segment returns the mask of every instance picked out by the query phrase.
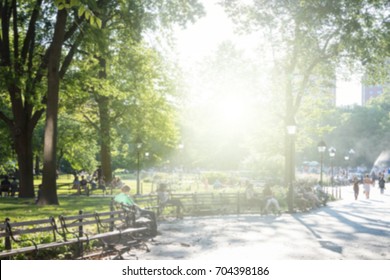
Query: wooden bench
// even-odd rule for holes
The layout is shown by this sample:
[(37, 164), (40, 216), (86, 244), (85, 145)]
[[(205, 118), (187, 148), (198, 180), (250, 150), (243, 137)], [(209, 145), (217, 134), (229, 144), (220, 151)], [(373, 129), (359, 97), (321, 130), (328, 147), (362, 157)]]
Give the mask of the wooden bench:
[(149, 194), (145, 195), (139, 195), (134, 197), (135, 202), (142, 207), (149, 210), (154, 211), (158, 216), (159, 212), (159, 208), (158, 197), (156, 194)]
[(5, 250), (0, 252), (0, 259), (9, 258), (16, 255), (26, 253), (33, 253), (36, 255), (31, 258), (37, 258), (40, 251), (68, 245), (76, 245), (76, 258), (84, 258), (84, 245), (96, 239), (102, 246), (102, 250), (94, 255), (100, 255), (115, 252), (121, 255), (124, 252), (130, 250), (131, 246), (137, 245), (147, 238), (148, 230), (147, 226), (136, 227), (133, 215), (130, 211), (119, 210), (96, 213), (83, 213), (80, 211), (78, 215), (68, 216), (60, 216), (58, 223), (52, 218), (21, 222), (11, 222), (8, 217), (0, 227), (0, 238), (4, 238)]
[[(65, 245), (69, 243), (58, 240), (59, 234), (56, 222), (54, 218), (50, 217), (51, 218), (30, 221), (18, 222), (11, 222), (9, 218), (6, 218), (5, 222), (0, 225), (0, 238), (4, 238), (5, 250), (0, 252), (0, 258), (5, 258), (20, 254), (33, 252), (38, 253), (40, 250), (53, 248)], [(47, 243), (40, 243), (39, 234), (46, 237), (50, 237), (51, 242)], [(15, 244), (20, 244), (18, 248), (13, 248)]]
[[(98, 213), (84, 213), (80, 212), (79, 215), (67, 216), (60, 216), (59, 219), (61, 224), (62, 236), (66, 241), (73, 241), (79, 245), (77, 249), (77, 256), (80, 258), (87, 258), (96, 255), (102, 255), (114, 252), (118, 253), (119, 257), (125, 252), (130, 250), (132, 246), (143, 244), (143, 240), (150, 238), (147, 226), (141, 226), (136, 222), (135, 215), (132, 211), (120, 210), (115, 210)], [(84, 256), (84, 244), (94, 240), (98, 240), (102, 248), (101, 252)]]
[[(261, 213), (264, 203), (262, 195), (257, 196), (256, 201), (250, 202), (246, 199), (245, 193), (235, 192), (237, 193), (172, 193), (171, 195), (172, 199), (179, 199), (184, 206), (186, 215), (203, 215), (226, 214), (255, 213)], [(157, 194), (150, 194), (136, 197), (135, 201), (147, 209), (153, 210), (159, 216), (164, 214), (174, 216), (175, 214), (176, 206), (168, 204), (163, 207), (159, 205)]]
[(190, 204), (192, 208), (193, 213), (200, 215), (215, 214), (224, 214), (239, 213), (240, 211), (239, 206), (239, 202), (237, 193), (197, 193), (199, 194), (194, 194), (192, 203)]

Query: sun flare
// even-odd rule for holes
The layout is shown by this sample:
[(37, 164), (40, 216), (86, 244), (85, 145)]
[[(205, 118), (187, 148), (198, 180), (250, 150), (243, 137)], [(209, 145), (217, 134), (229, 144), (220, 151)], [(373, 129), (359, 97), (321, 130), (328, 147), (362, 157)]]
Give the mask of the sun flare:
[(230, 97), (223, 99), (219, 100), (217, 104), (215, 105), (213, 114), (214, 114), (215, 125), (221, 129), (225, 129), (231, 132), (239, 132), (248, 128), (248, 127), (253, 121), (253, 113), (252, 115), (253, 108), (251, 102), (242, 98), (236, 97)]

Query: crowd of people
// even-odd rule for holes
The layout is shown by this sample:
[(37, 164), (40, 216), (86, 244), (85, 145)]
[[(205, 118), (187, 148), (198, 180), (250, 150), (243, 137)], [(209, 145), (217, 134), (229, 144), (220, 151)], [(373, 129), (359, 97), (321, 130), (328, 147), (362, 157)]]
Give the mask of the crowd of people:
[(326, 205), (330, 197), (323, 189), (320, 182), (313, 187), (306, 185), (297, 186), (294, 190), (294, 202), (300, 211), (308, 211), (308, 210)]
[[(302, 211), (306, 211), (310, 209), (326, 205), (329, 198), (329, 195), (325, 193), (319, 183), (313, 187), (307, 185), (301, 184), (302, 185), (297, 184), (294, 188), (293, 202), (296, 210)], [(258, 193), (254, 191), (253, 185), (249, 182), (247, 182), (245, 192), (246, 200), (249, 207), (254, 207), (260, 210), (262, 214), (266, 214), (270, 213), (279, 214), (281, 213), (281, 209), (280, 204), (271, 187), (268, 185), (262, 188), (262, 191)]]
[(355, 200), (357, 200), (359, 196), (360, 188), (360, 184), (364, 185), (363, 186), (363, 192), (365, 196), (366, 200), (370, 198), (371, 188), (375, 187), (375, 182), (377, 178), (378, 184), (378, 186), (381, 194), (385, 194), (384, 193), (386, 182), (385, 176), (384, 172), (379, 172), (378, 176), (366, 174), (363, 180), (359, 180), (356, 176), (353, 180), (353, 186), (354, 196)]
[(107, 184), (105, 179), (104, 176), (97, 177), (83, 174), (80, 179), (79, 175), (75, 174), (72, 186), (72, 189), (75, 189), (79, 195), (83, 192), (88, 195), (95, 190), (102, 190), (103, 194), (106, 194), (108, 188), (109, 189), (116, 189), (121, 188), (124, 184), (119, 177), (114, 177), (111, 182)]

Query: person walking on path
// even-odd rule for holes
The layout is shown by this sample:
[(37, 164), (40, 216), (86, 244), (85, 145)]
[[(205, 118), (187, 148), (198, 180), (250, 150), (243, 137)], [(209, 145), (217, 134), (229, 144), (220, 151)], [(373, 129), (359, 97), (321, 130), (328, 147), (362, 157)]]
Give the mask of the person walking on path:
[(353, 188), (355, 200), (359, 199), (358, 198), (359, 192), (359, 181), (357, 177), (354, 177), (353, 184)]
[(371, 186), (373, 183), (373, 182), (369, 176), (369, 174), (366, 174), (365, 178), (363, 180), (363, 184), (364, 192), (367, 200), (368, 199), (369, 199), (370, 194), (370, 190)]
[(385, 184), (384, 173), (380, 173), (379, 176), (378, 180), (378, 184), (380, 189), (380, 193), (383, 194), (384, 194)]

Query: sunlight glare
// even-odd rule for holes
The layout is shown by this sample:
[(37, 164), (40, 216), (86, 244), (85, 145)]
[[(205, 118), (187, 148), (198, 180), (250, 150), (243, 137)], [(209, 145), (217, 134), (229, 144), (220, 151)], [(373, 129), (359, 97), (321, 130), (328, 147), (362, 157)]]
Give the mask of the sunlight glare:
[(245, 100), (238, 97), (231, 97), (220, 100), (216, 105), (215, 108), (216, 125), (222, 128), (232, 130), (236, 130), (236, 132), (246, 127), (250, 118), (249, 113), (250, 115), (251, 109), (249, 103)]

